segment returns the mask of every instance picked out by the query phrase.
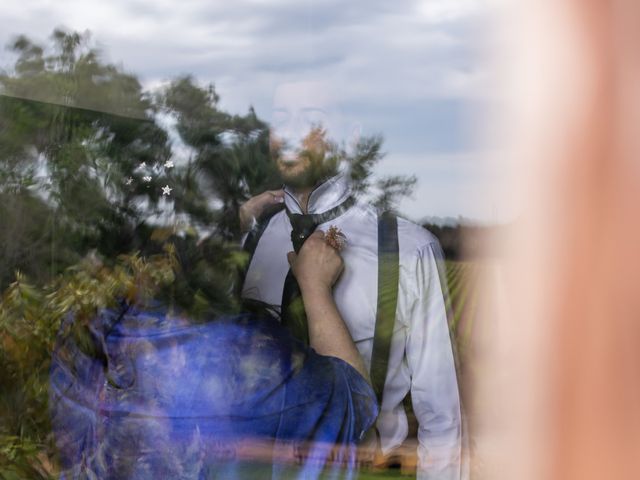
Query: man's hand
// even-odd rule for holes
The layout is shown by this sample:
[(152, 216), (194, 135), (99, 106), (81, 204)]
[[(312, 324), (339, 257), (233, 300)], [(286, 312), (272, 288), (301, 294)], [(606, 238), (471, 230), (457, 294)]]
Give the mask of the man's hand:
[(239, 216), (241, 232), (247, 232), (252, 228), (254, 224), (267, 207), (274, 205), (279, 204), (284, 202), (284, 190), (275, 190), (271, 191), (266, 191), (258, 195), (251, 198), (240, 207), (239, 212)]
[(326, 243), (323, 231), (316, 231), (307, 239), (301, 248), (298, 255), (291, 251), (287, 255), (292, 271), (297, 280), (302, 292), (313, 290), (329, 292), (339, 277), (343, 270), (344, 266), (342, 258), (336, 249)]

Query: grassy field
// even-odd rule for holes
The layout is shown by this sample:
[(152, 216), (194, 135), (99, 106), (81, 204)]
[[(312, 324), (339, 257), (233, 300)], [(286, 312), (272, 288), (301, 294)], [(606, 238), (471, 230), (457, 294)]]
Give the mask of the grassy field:
[(460, 360), (464, 359), (471, 345), (480, 296), (480, 290), (477, 285), (481, 267), (477, 262), (466, 261), (464, 262), (447, 262), (447, 279), (449, 294), (449, 301), (451, 310), (449, 318), (452, 337), (454, 339)]

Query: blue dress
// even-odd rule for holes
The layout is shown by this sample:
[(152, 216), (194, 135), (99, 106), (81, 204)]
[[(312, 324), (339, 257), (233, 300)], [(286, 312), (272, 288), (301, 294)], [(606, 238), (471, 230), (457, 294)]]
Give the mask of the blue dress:
[[(162, 311), (144, 310), (124, 305), (118, 310), (104, 310), (92, 320), (84, 340), (71, 333), (61, 334), (52, 359), (50, 405), (53, 429), (60, 455), (62, 478), (139, 479), (351, 478), (356, 468), (356, 445), (374, 423), (378, 410), (373, 389), (355, 369), (338, 358), (323, 356), (293, 339), (286, 329), (271, 317), (252, 314), (222, 317), (205, 323), (194, 323)], [(74, 321), (68, 320), (61, 330), (69, 332)]]

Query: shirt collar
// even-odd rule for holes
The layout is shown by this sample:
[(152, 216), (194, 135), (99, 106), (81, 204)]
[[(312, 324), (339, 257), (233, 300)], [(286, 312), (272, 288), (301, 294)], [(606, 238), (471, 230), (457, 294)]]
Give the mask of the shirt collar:
[[(310, 195), (308, 205), (308, 214), (318, 214), (323, 213), (341, 204), (350, 196), (352, 191), (350, 182), (348, 172), (342, 172), (337, 175), (328, 179), (316, 187)], [(285, 204), (288, 210), (293, 213), (302, 213), (302, 209), (291, 187), (285, 186)]]

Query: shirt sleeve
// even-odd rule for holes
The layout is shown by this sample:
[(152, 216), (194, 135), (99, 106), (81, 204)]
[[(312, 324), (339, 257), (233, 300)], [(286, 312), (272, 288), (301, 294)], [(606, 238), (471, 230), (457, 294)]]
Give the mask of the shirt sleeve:
[(411, 399), (418, 423), (418, 479), (459, 480), (467, 477), (462, 460), (462, 418), (459, 392), (454, 357), (447, 316), (447, 292), (444, 257), (438, 242), (431, 242), (418, 249), (414, 267), (408, 273), (415, 277), (415, 282), (407, 282), (415, 285), (414, 300), (410, 315), (406, 347), (407, 361), (411, 376)]

